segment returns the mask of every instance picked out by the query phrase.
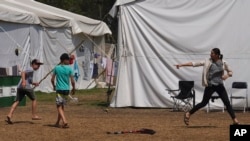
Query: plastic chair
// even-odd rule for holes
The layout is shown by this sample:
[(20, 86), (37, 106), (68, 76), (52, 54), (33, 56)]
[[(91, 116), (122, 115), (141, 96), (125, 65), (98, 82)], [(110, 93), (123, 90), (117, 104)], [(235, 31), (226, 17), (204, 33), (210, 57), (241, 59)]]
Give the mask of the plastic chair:
[[(212, 95), (210, 99), (211, 99), (211, 102), (215, 102), (213, 101), (220, 98), (218, 94), (216, 93), (212, 94)], [(210, 102), (208, 102), (207, 109), (207, 113), (210, 112)], [(224, 108), (224, 103), (222, 107), (222, 111), (223, 113), (225, 109)]]
[[(233, 82), (232, 85), (231, 94), (230, 99), (232, 107), (233, 107), (233, 99), (245, 99), (245, 103), (243, 111), (245, 112), (248, 107), (248, 87), (247, 82)], [(245, 94), (243, 95), (234, 95), (233, 92), (236, 89), (245, 89)]]
[[(194, 81), (179, 81), (179, 89), (174, 89), (176, 90), (170, 89), (166, 89), (170, 95), (173, 100), (173, 111), (178, 111), (182, 109), (183, 111), (187, 111), (192, 108), (195, 104), (195, 94), (194, 85)], [(176, 91), (178, 91), (178, 94), (173, 93)], [(191, 100), (193, 100), (193, 104), (190, 103)]]

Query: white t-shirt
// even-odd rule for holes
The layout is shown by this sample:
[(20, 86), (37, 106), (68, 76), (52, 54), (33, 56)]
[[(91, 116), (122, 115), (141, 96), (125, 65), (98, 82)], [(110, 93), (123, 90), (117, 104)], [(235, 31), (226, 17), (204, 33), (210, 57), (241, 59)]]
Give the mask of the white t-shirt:
[[(29, 68), (25, 70), (25, 78), (26, 84), (25, 89), (32, 89), (33, 74), (34, 70), (30, 67)], [(21, 79), (18, 84), (17, 88), (22, 88), (22, 79)]]

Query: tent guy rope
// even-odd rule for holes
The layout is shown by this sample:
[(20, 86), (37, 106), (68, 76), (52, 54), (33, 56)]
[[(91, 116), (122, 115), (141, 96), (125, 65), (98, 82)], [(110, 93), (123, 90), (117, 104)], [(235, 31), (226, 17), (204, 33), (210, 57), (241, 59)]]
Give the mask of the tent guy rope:
[[(50, 73), (54, 70), (54, 68), (46, 74), (38, 83), (39, 84), (48, 77)], [(84, 40), (80, 42), (76, 47), (77, 48), (75, 48), (68, 54), (70, 55), (81, 46), (81, 45), (84, 41)], [(58, 65), (61, 63), (56, 64)], [(35, 88), (35, 87), (34, 86), (34, 88)]]

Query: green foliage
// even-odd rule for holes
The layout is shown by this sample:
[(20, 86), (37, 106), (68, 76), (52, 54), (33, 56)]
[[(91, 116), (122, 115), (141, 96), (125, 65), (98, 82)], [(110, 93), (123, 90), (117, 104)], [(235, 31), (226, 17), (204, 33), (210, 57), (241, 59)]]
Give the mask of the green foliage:
[(109, 11), (113, 5), (115, 1), (116, 0), (35, 0), (37, 1), (46, 4), (63, 9), (76, 13), (82, 15), (90, 17), (95, 19), (102, 20), (104, 17)]
[(89, 17), (95, 19), (104, 21), (108, 25), (111, 30), (113, 34), (114, 40), (106, 40), (109, 42), (114, 42), (115, 39), (116, 41), (117, 33), (117, 19), (112, 19), (112, 23), (111, 20), (107, 18), (107, 17), (111, 18), (108, 15), (109, 10), (111, 9), (116, 0), (36, 0), (36, 1), (49, 5), (62, 9), (81, 15)]

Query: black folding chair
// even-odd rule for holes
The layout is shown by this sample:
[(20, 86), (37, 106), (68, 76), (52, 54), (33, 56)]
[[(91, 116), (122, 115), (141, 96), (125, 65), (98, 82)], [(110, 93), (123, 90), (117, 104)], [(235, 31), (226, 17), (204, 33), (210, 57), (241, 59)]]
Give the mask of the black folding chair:
[[(192, 108), (195, 104), (195, 94), (194, 85), (194, 81), (179, 81), (179, 89), (174, 89), (176, 90), (170, 89), (166, 89), (170, 95), (173, 100), (173, 110), (176, 111), (181, 111), (179, 110), (187, 111)], [(191, 104), (191, 102), (193, 99), (193, 104)], [(178, 94), (177, 94), (173, 92), (178, 92)]]
[[(248, 87), (247, 82), (233, 82), (232, 85), (230, 99), (232, 107), (233, 107), (233, 99), (245, 99), (245, 102), (243, 111), (245, 112), (248, 107)], [(245, 89), (245, 93), (241, 95), (237, 95), (233, 93), (235, 92), (236, 93), (235, 89), (236, 90), (237, 89)]]

